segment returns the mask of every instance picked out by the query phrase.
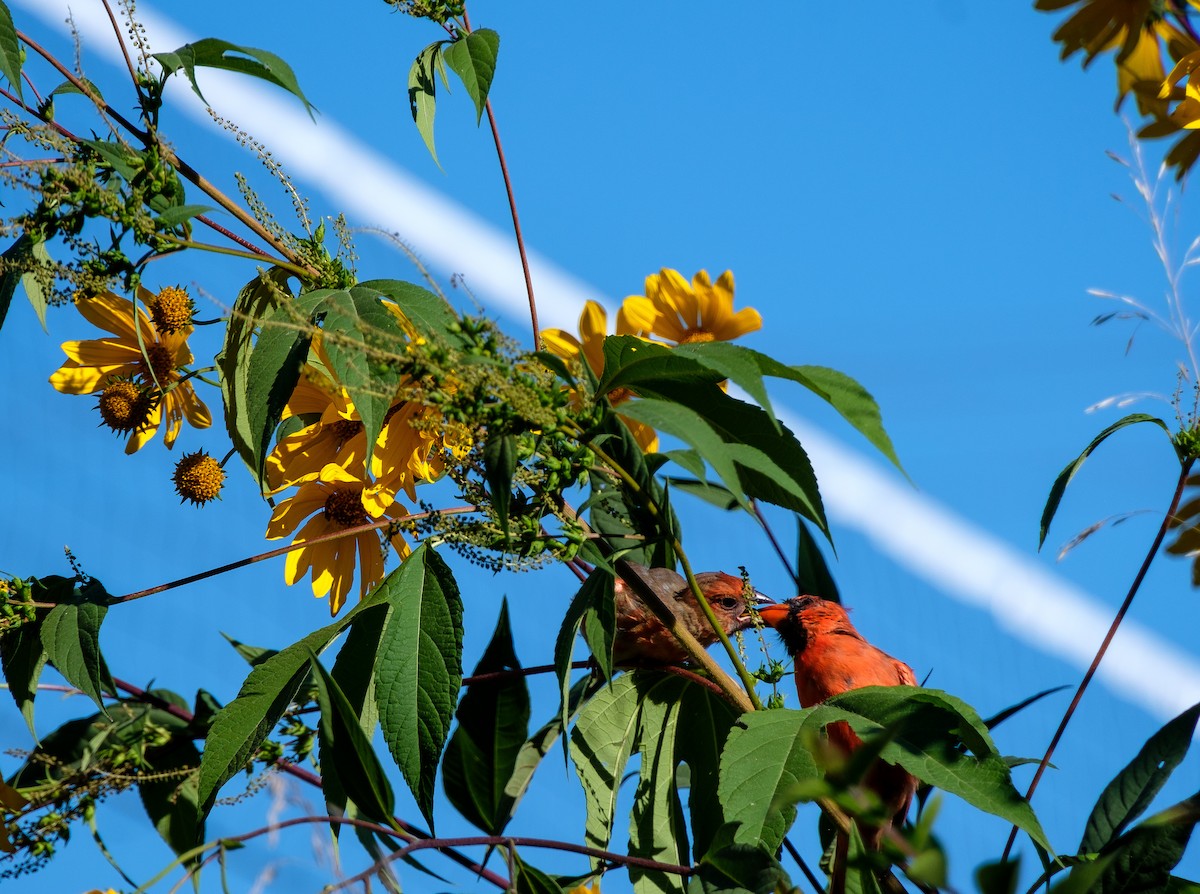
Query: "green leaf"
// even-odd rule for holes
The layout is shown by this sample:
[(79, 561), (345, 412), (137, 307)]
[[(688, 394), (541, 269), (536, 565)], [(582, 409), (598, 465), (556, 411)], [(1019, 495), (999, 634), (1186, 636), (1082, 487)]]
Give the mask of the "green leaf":
[(847, 865), (845, 894), (883, 894), (871, 858), (871, 851), (866, 847), (860, 830), (857, 824), (851, 824), (849, 832), (849, 845), (846, 861)]
[(196, 204), (189, 204), (185, 205), (178, 205), (168, 208), (156, 216), (155, 220), (160, 229), (173, 229), (182, 225), (193, 218), (215, 209), (211, 206)]
[(597, 567), (587, 581), (596, 581), (595, 587), (583, 586), (588, 592), (588, 604), (582, 620), (581, 632), (605, 681), (611, 680), (613, 672), (613, 659), (616, 628), (615, 577), (604, 569)]
[(552, 877), (522, 860), (514, 847), (511, 851), (511, 856), (513, 867), (513, 874), (511, 891), (516, 894), (563, 894), (563, 887), (556, 882)]
[[(456, 713), (458, 725), (446, 748), (442, 763), (443, 786), (450, 802), (466, 819), (489, 835), (500, 835), (509, 818), (506, 808), (506, 789), (527, 736), (530, 711), (529, 691), (523, 676), (512, 675), (475, 683), (469, 686), (459, 703)], [(521, 670), (513, 645), (506, 600), (502, 600), (499, 620), (491, 639), (472, 676)]]
[(622, 415), (676, 437), (688, 444), (710, 465), (722, 482), (748, 511), (750, 505), (742, 494), (743, 486), (729, 446), (714, 430), (700, 413), (686, 406), (668, 401), (648, 398), (624, 404), (621, 409)]
[(1156, 424), (1171, 438), (1171, 431), (1161, 419), (1145, 414), (1138, 413), (1128, 415), (1106, 428), (1092, 440), (1079, 456), (1067, 465), (1058, 475), (1051, 488), (1041, 519), (1038, 544), (1039, 551), (1044, 543), (1052, 520), (1068, 485), (1085, 461), (1100, 444), (1114, 433), (1128, 426), (1145, 422)]
[(34, 704), (39, 679), (47, 659), (47, 654), (41, 640), (41, 622), (37, 621), (9, 630), (0, 636), (0, 662), (7, 688), (25, 720), (31, 734), (36, 742), (37, 735), (34, 723)]
[(1105, 787), (1087, 821), (1079, 849), (1080, 854), (1099, 852), (1115, 839), (1145, 810), (1187, 753), (1200, 715), (1200, 704), (1196, 704), (1170, 721), (1146, 741), (1136, 757)]
[[(687, 770), (688, 808), (692, 838), (693, 859), (705, 856), (716, 841), (724, 815), (719, 794), (719, 766), (729, 735), (740, 715), (727, 701), (701, 686), (687, 684), (676, 699), (680, 712), (677, 730), (676, 753)], [(677, 778), (676, 787), (684, 785)]]
[(498, 825), (502, 830), (511, 821), (540, 763), (584, 703), (599, 685), (589, 676), (577, 681), (571, 688), (566, 700), (566, 712), (556, 711), (555, 715), (523, 743), (516, 756), (511, 774), (505, 786), (496, 815)]
[(322, 775), (332, 772), (336, 775), (338, 785), (355, 804), (364, 817), (375, 822), (389, 823), (394, 811), (394, 797), (391, 787), (366, 734), (361, 729), (358, 715), (342, 690), (311, 651), (309, 661), (317, 688), (317, 702), (320, 709), (319, 735)]
[(0, 2), (0, 72), (8, 82), (18, 98), (23, 100), (21, 73), (22, 51), (11, 14), (6, 3)]
[(432, 811), (435, 780), (439, 759), (449, 731), (450, 721), (461, 684), (462, 605), (458, 589), (449, 568), (434, 551), (422, 545), (376, 591), (391, 607), (381, 639), (376, 666), (376, 700), (384, 738), (432, 831)]
[(687, 894), (767, 894), (795, 889), (790, 879), (777, 860), (761, 846), (741, 843), (735, 840), (736, 826), (732, 823), (727, 823), (721, 827), (707, 851), (700, 860), (695, 873), (688, 881)]
[[(246, 418), (252, 438), (251, 445), (256, 479), (261, 487), (265, 477), (271, 439), (300, 378), (309, 350), (315, 328), (297, 324), (297, 317), (303, 318), (295, 306), (285, 305), (269, 312), (264, 319), (245, 372)], [(315, 318), (309, 318), (309, 324), (315, 323)]]
[(1200, 792), (1192, 797), (1148, 819), (1110, 844), (1095, 863), (1077, 865), (1072, 871), (1066, 882), (1054, 890), (1086, 891), (1090, 894), (1156, 894), (1168, 889), (1171, 873), (1182, 857), (1200, 814)]
[(478, 125), (485, 107), (490, 86), (494, 76), (500, 39), (495, 31), (488, 29), (479, 29), (462, 36), (447, 47), (443, 53), (446, 62), (462, 81), (476, 108)]
[(617, 791), (631, 753), (635, 748), (637, 725), (640, 712), (640, 693), (634, 679), (639, 674), (625, 674), (618, 677), (607, 687), (592, 697), (580, 712), (570, 736), (569, 752), (584, 790), (586, 808), (585, 841), (588, 846), (607, 850), (615, 815)]
[(41, 640), (48, 662), (66, 678), (69, 683), (91, 698), (102, 712), (107, 712), (100, 693), (114, 691), (114, 687), (101, 653), (99, 643), (99, 630), (107, 611), (105, 606), (87, 602), (59, 605), (49, 611), (41, 625)]
[(605, 367), (598, 390), (602, 394), (621, 387), (640, 391), (644, 388), (655, 390), (667, 383), (704, 383), (727, 378), (748, 393), (763, 409), (770, 424), (778, 431), (778, 425), (763, 379), (765, 375), (799, 383), (827, 402), (892, 462), (902, 470), (891, 441), (883, 426), (880, 410), (874, 398), (854, 379), (836, 370), (817, 366), (788, 366), (750, 348), (720, 341), (682, 345), (672, 348), (646, 343), (632, 336), (609, 336), (604, 343)]
[(721, 756), (719, 794), (726, 821), (739, 824), (734, 839), (739, 844), (761, 844), (770, 852), (777, 850), (795, 818), (796, 810), (792, 804), (779, 801), (779, 796), (802, 781), (818, 778), (819, 772), (811, 754), (803, 745), (799, 735), (803, 722), (794, 711), (771, 710), (742, 715), (731, 732)]
[(33, 241), (26, 233), (22, 233), (13, 244), (0, 255), (3, 260), (3, 267), (0, 271), (0, 327), (5, 319), (17, 286), (25, 275), (24, 267), (32, 253)]
[[(158, 833), (177, 856), (195, 848), (196, 842), (204, 840), (204, 821), (198, 817), (198, 769), (201, 759), (200, 753), (186, 735), (173, 737), (167, 746), (155, 751), (147, 780), (139, 783), (138, 788), (143, 807)], [(184, 865), (193, 866), (200, 860), (198, 855)]]
[(609, 336), (604, 339), (603, 348), (605, 365), (596, 388), (597, 395), (606, 394), (618, 389), (637, 389), (646, 385), (657, 386), (670, 382), (686, 385), (717, 384), (725, 375), (708, 368), (697, 359), (663, 346), (632, 336)]
[(984, 724), (990, 731), (1012, 716), (1047, 696), (1069, 688), (1068, 684), (1044, 690), (1013, 705), (984, 720)]
[[(49, 98), (58, 95), (78, 95), (87, 96), (87, 92), (80, 88), (70, 81), (64, 81), (46, 95)], [(99, 87), (94, 82), (87, 78), (78, 78), (92, 93), (97, 98), (104, 99)]]
[[(701, 481), (665, 476), (664, 480), (675, 490), (690, 494), (703, 500), (720, 509), (728, 511), (738, 508), (739, 504), (738, 498), (729, 490), (722, 486)], [(684, 451), (672, 451), (672, 455), (686, 452)]]
[(415, 59), (409, 73), (407, 85), (411, 112), (419, 132), (436, 164), (441, 168), (436, 152), (434, 140), (434, 122), (436, 107), (436, 88), (435, 71), (440, 74), (448, 90), (444, 64), (440, 50), (445, 41), (437, 41), (424, 48)]
[(444, 298), (416, 284), (396, 280), (382, 279), (362, 282), (358, 284), (360, 288), (376, 292), (394, 302), (421, 337), (453, 344), (464, 344), (457, 315)]
[(840, 595), (835, 581), (823, 554), (802, 516), (796, 515), (797, 529), (797, 584), (799, 593), (817, 596), (828, 601), (840, 603)]
[(1164, 894), (1200, 894), (1200, 884), (1176, 876), (1172, 876), (1164, 888)]
[[(688, 837), (683, 808), (676, 784), (678, 732), (682, 704), (672, 696), (680, 689), (670, 677), (663, 676), (662, 682), (648, 686), (641, 699), (637, 736), (641, 759), (639, 777), (630, 818), (629, 855), (681, 866), (690, 866)], [(675, 894), (684, 890), (685, 883), (682, 877), (659, 870), (645, 869), (631, 865), (628, 870), (635, 894)]]
[(763, 369), (764, 374), (781, 376), (800, 383), (826, 401), (901, 471), (904, 471), (892, 443), (883, 426), (880, 410), (872, 395), (855, 380), (846, 374), (824, 367), (803, 365), (787, 367), (790, 372), (786, 373), (774, 366), (769, 369)]
[(981, 865), (975, 872), (975, 880), (980, 894), (1016, 894), (1019, 878), (1020, 862), (1019, 857), (1012, 860)]
[[(597, 566), (584, 582), (568, 607), (556, 639), (554, 654), (555, 670), (559, 685), (560, 699), (559, 711), (562, 728), (568, 726), (568, 706), (570, 702), (571, 674), (575, 639), (588, 612), (595, 611), (598, 604), (602, 613), (606, 598), (615, 622), (615, 579), (611, 570)], [(612, 658), (612, 634), (608, 638), (606, 648), (602, 647), (597, 661), (604, 673), (604, 680), (611, 680)], [(603, 645), (603, 613), (597, 620), (601, 628), (601, 634), (596, 644)], [(591, 635), (596, 636), (594, 628)]]
[(243, 684), (237, 697), (218, 713), (208, 734), (202, 759), (197, 798), (200, 817), (206, 816), (211, 809), (221, 787), (249, 763), (286, 710), (310, 672), (309, 655), (319, 653), (354, 620), (361, 611), (378, 603), (370, 596), (343, 617), (303, 638), (255, 666)]
[[(34, 271), (26, 271), (21, 277), (21, 284), (44, 332), (48, 332), (46, 321), (46, 311), (49, 301), (42, 281)], [(44, 243), (40, 241), (34, 241), (31, 248), (32, 257), (43, 266), (50, 266), (53, 262)]]
[(492, 503), (505, 538), (509, 537), (509, 510), (512, 493), (512, 480), (518, 464), (516, 435), (510, 434), (502, 434), (489, 432), (484, 444), (482, 454), (484, 466), (484, 475), (491, 492)]
[(1052, 850), (1030, 805), (1013, 786), (1007, 764), (995, 748), (986, 727), (973, 709), (962, 701), (937, 690), (904, 686), (874, 686), (853, 690), (801, 712), (801, 728), (818, 729), (832, 722), (846, 720), (861, 738), (891, 737), (881, 748), (880, 757), (888, 763), (898, 764), (921, 780), (956, 795), (974, 807), (997, 816), (1023, 829), (1038, 846)]
[[(756, 498), (801, 513), (828, 537), (828, 527), (815, 475), (807, 455), (794, 435), (786, 426), (773, 422), (763, 409), (730, 397), (714, 385), (698, 384), (684, 386), (677, 382), (661, 382), (653, 386), (638, 386), (642, 396), (680, 404), (701, 415), (725, 443), (735, 446), (732, 455), (739, 467), (740, 485), (747, 497)], [(621, 411), (625, 415), (635, 403), (622, 404)]]
[(284, 60), (274, 54), (264, 50), (236, 45), (217, 38), (206, 38), (186, 44), (173, 52), (156, 53), (152, 55), (163, 67), (166, 77), (183, 70), (195, 93), (206, 103), (195, 76), (195, 68), (208, 67), (243, 74), (263, 80), (280, 87), (298, 98), (312, 117), (315, 109), (302, 92), (294, 72)]
[(287, 284), (290, 274), (280, 268), (272, 268), (258, 274), (240, 290), (227, 321), (222, 349), (216, 356), (222, 389), (226, 429), (235, 448), (257, 480), (260, 466), (259, 454), (262, 448), (261, 431), (255, 431), (250, 415), (249, 384), (249, 368), (254, 348), (254, 336), (261, 321), (284, 302), (293, 300)]
[(255, 667), (263, 663), (268, 659), (278, 653), (278, 650), (255, 646), (246, 644), (235, 639), (227, 633), (220, 634), (232, 645), (235, 650), (251, 667)]
[(323, 346), (335, 376), (348, 393), (363, 424), (367, 443), (371, 449), (378, 438), (385, 417), (395, 398), (400, 379), (399, 368), (393, 359), (404, 352), (405, 336), (396, 318), (380, 301), (380, 292), (357, 284), (347, 291), (335, 290), (328, 293), (318, 306), (324, 317), (323, 328)]
[[(689, 850), (677, 781), (680, 764), (687, 763), (690, 770), (689, 804), (693, 828), (705, 847), (715, 834), (713, 817), (703, 815), (717, 808), (717, 756), (733, 721), (735, 713), (705, 689), (675, 676), (640, 672), (622, 675), (588, 701), (580, 712), (570, 739), (571, 754), (584, 789), (586, 809), (585, 836), (590, 846), (606, 849), (611, 835), (618, 788), (631, 754), (641, 752), (641, 765), (631, 820), (630, 854), (688, 866)], [(678, 891), (683, 887), (678, 878), (658, 871), (630, 869), (636, 891)]]
[[(378, 723), (378, 713), (375, 705), (374, 688), (375, 663), (384, 626), (388, 616), (388, 605), (378, 604), (361, 612), (350, 626), (350, 631), (338, 653), (331, 675), (345, 696), (364, 736), (370, 740)], [(340, 817), (347, 813), (348, 796), (336, 771), (323, 774), (322, 791), (329, 816)], [(341, 823), (331, 823), (330, 832), (337, 840), (343, 827)]]

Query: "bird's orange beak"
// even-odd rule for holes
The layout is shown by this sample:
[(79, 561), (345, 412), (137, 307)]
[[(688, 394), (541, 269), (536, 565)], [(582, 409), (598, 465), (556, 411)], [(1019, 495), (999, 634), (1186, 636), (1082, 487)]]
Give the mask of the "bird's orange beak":
[(759, 615), (766, 626), (775, 627), (787, 618), (789, 611), (789, 606), (783, 602), (764, 606), (758, 609)]

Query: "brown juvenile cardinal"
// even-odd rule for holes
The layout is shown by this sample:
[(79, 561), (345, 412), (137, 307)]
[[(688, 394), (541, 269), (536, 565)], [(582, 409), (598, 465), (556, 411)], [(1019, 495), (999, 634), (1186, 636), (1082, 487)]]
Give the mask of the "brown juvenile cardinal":
[[(615, 586), (616, 631), (613, 656), (616, 663), (655, 663), (678, 664), (687, 660), (690, 656), (648, 606), (644, 604), (631, 587), (618, 577)], [(718, 641), (718, 637), (704, 615), (684, 577), (668, 568), (647, 568), (635, 564), (636, 569), (700, 643), (706, 647)], [(697, 581), (726, 634), (751, 627), (753, 622), (746, 607), (743, 580), (721, 572), (703, 572), (696, 574)], [(755, 591), (756, 601), (770, 601)]]
[[(855, 628), (842, 605), (812, 596), (801, 596), (758, 609), (763, 622), (777, 631), (794, 660), (797, 692), (802, 707), (810, 707), (847, 691), (871, 685), (918, 685), (911, 667), (870, 644)], [(899, 826), (905, 820), (918, 780), (902, 768), (877, 760), (865, 777), (864, 784), (878, 795), (892, 817), (890, 825)], [(863, 744), (846, 722), (837, 722), (826, 727), (829, 741), (848, 754)], [(878, 849), (887, 826), (879, 828), (861, 828), (867, 846)]]

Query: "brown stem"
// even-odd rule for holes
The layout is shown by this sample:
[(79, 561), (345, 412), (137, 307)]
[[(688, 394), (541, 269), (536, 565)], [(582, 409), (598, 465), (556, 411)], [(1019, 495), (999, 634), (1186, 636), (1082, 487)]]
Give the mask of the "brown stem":
[[(533, 336), (534, 350), (540, 350), (540, 334), (537, 309), (528, 259), (517, 210), (514, 193), (490, 97), (484, 102), (507, 195), (529, 303)], [(469, 18), (464, 8), (463, 17), (464, 24), (468, 34), (471, 29)]]
[(118, 22), (108, 0), (101, 0), (110, 21), (118, 44), (121, 50), (127, 69), (136, 92), (141, 96), (141, 88), (138, 81), (137, 73), (130, 56)]
[(269, 258), (269, 254), (254, 244), (217, 223), (205, 215), (197, 215), (195, 219), (234, 242), (240, 245), (248, 251)]
[[(658, 871), (685, 877), (690, 876), (695, 870), (691, 867), (671, 864), (629, 855), (624, 855), (571, 843), (546, 839), (502, 836), (474, 836), (468, 837), (441, 839), (428, 839), (409, 843), (386, 857), (383, 863), (391, 862), (405, 857), (417, 850), (446, 846), (457, 847), (477, 846), (498, 847), (531, 847), (563, 851), (601, 859), (613, 864)], [(343, 880), (325, 890), (329, 892), (337, 891), (366, 880), (377, 871), (378, 863), (365, 872)]]
[[(1190, 457), (1182, 462), (1176, 487), (1170, 504), (1142, 563), (1096, 654), (1079, 685), (1036, 771), (1026, 794), (1026, 800), (1031, 799), (1048, 764), (1086, 690), (1106, 653), (1108, 648), (1133, 601), (1174, 517), (1187, 482), (1187, 477), (1195, 459)], [(1019, 830), (1015, 825), (1011, 830), (1000, 861), (1007, 861)]]
[[(319, 271), (307, 264), (254, 218), (166, 145), (158, 142), (163, 159), (176, 168), (185, 179), (192, 183), (283, 256), (315, 278), (319, 277)], [(145, 145), (149, 145), (156, 140), (151, 134), (141, 130), (109, 105), (51, 54), (22, 32), (17, 31), (17, 37), (40, 55), (71, 83), (93, 102), (100, 112), (111, 117)], [(64, 136), (78, 143), (79, 138), (54, 122), (49, 121), (6, 91), (0, 90), (0, 94), (30, 114), (48, 123)], [(257, 254), (266, 254), (259, 249), (252, 248)]]
[(109, 116), (140, 141), (146, 143), (151, 137), (114, 109), (85, 82), (68, 69), (52, 54), (18, 29), (15, 36), (44, 59), (75, 87), (88, 97), (102, 114)]
[[(319, 536), (262, 553), (192, 575), (114, 599), (109, 605), (132, 601), (172, 589), (272, 558), (312, 545), (358, 535), (364, 532), (381, 528), (394, 524), (426, 518), (434, 514), (433, 512), (422, 512), (407, 515), (396, 519), (388, 518)], [(477, 507), (470, 506), (440, 510), (435, 514), (458, 514), (477, 511)]]

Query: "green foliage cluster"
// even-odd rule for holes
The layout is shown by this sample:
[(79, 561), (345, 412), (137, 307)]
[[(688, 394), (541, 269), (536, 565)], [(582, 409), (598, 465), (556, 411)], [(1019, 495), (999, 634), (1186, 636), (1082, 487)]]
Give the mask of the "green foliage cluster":
[[(22, 104), (21, 34), (0, 2), (0, 68), (26, 117), (9, 139), (62, 157), (18, 168), (6, 183), (27, 190), (32, 204), (3, 223), (13, 243), (0, 260), (0, 324), (20, 285), (36, 309), (139, 282), (147, 263), (168, 254), (214, 251), (248, 259), (259, 267), (233, 300), (214, 365), (229, 443), (264, 492), (272, 449), (301, 423), (285, 411), (319, 342), (327, 369), (352, 400), (367, 445), (374, 445), (400, 402), (431, 411), (425, 425), (462, 428), (472, 446), (438, 456), (465, 512), (430, 502), (420, 518), (395, 523), (422, 540), (407, 558), (339, 619), (276, 651), (230, 641), (252, 668), (232, 702), (134, 686), (115, 676), (100, 649), (100, 626), (132, 596), (115, 598), (85, 573), (9, 580), (0, 612), (0, 662), (9, 691), (37, 744), (16, 774), (0, 785), (6, 877), (32, 871), (49, 860), (82, 822), (106, 854), (95, 805), (112, 794), (136, 788), (151, 824), (176, 857), (158, 878), (125, 882), (144, 889), (177, 870), (198, 877), (204, 866), (264, 832), (206, 840), (206, 822), (242, 773), (286, 772), (320, 787), (331, 836), (351, 830), (370, 861), (362, 876), (398, 891), (400, 872), (430, 872), (415, 852), (431, 848), (509, 890), (556, 894), (621, 867), (639, 894), (764, 894), (793, 887), (784, 859), (800, 803), (818, 803), (831, 891), (869, 891), (944, 888), (947, 862), (934, 834), (938, 789), (1011, 824), (1033, 842), (1053, 891), (1196, 891), (1196, 886), (1172, 875), (1200, 814), (1195, 797), (1137, 823), (1188, 750), (1200, 713), (1197, 705), (1163, 727), (1099, 796), (1074, 856), (1058, 855), (1010, 770), (1024, 760), (1002, 754), (990, 730), (1033, 698), (987, 721), (952, 694), (921, 687), (866, 687), (800, 710), (762, 709), (756, 685), (781, 681), (779, 661), (751, 674), (724, 633), (720, 638), (737, 680), (692, 640), (688, 667), (621, 667), (614, 663), (618, 588), (630, 588), (672, 631), (673, 609), (637, 569), (682, 567), (707, 618), (715, 617), (691, 570), (676, 495), (699, 496), (730, 511), (751, 513), (766, 503), (793, 514), (801, 534), (793, 571), (799, 590), (837, 601), (838, 591), (817, 540), (831, 537), (817, 478), (803, 446), (773, 410), (767, 382), (791, 382), (834, 409), (898, 469), (900, 464), (875, 401), (855, 379), (833, 369), (785, 362), (721, 340), (666, 346), (625, 334), (605, 338), (600, 370), (539, 350), (521, 351), (488, 321), (457, 314), (435, 290), (393, 278), (359, 280), (348, 244), (332, 255), (302, 213), (301, 234), (282, 231), (253, 195), (242, 208), (182, 158), (158, 129), (170, 76), (180, 74), (203, 101), (198, 69), (224, 69), (271, 83), (313, 110), (290, 67), (273, 53), (212, 38), (142, 57), (156, 64), (131, 70), (139, 117), (127, 122), (92, 83), (72, 74), (35, 109)], [(553, 715), (531, 732), (531, 700), (504, 602), (491, 640), (470, 677), (462, 675), (464, 601), (445, 553), (453, 550), (495, 568), (562, 562), (579, 572), (581, 587), (557, 627), (552, 659), (561, 698)], [(437, 80), (456, 74), (482, 121), (500, 50), (496, 32), (469, 27), (463, 4), (392, 2), (393, 7), (439, 25), (447, 35), (419, 51), (408, 75), (409, 109), (432, 156)], [(511, 833), (530, 782), (555, 743), (562, 743), (585, 797), (582, 841), (531, 842)], [(1071, 480), (1100, 443), (1128, 425), (1150, 421), (1170, 436), (1182, 473), (1169, 518), (1183, 530), (1170, 551), (1197, 557), (1200, 503), (1176, 509), (1197, 454), (1195, 430), (1138, 413), (1104, 430), (1055, 481), (1040, 527), (1042, 541)], [(873, 851), (859, 829), (883, 819), (882, 806), (861, 783), (875, 760), (900, 766), (923, 784), (920, 813)], [(433, 812), (439, 777), (449, 805), (481, 834), (472, 843), (505, 849), (509, 879), (477, 864), (439, 835)], [(97, 708), (39, 738), (33, 708), (47, 665)], [(61, 124), (60, 97), (81, 96), (113, 127), (104, 139), (82, 139)], [(542, 845), (575, 851), (588, 861), (578, 876), (554, 877), (534, 865)], [(1006, 856), (976, 876), (984, 894), (1016, 891), (1017, 865)], [(822, 730), (846, 723), (865, 744), (851, 756), (830, 754)], [(674, 440), (672, 450), (645, 452), (626, 421), (641, 423)], [(397, 816), (396, 773), (415, 799), (425, 829)], [(215, 207), (230, 213), (249, 236), (235, 236), (204, 216)], [(619, 805), (627, 773), (636, 778), (628, 824)], [(573, 654), (580, 635), (591, 653), (581, 676)], [(199, 226), (209, 227), (231, 245), (198, 242)], [(189, 188), (214, 204), (191, 204)], [(627, 848), (613, 841), (627, 824)]]

